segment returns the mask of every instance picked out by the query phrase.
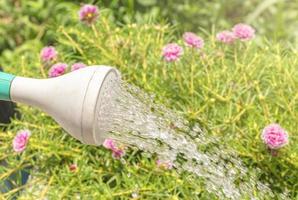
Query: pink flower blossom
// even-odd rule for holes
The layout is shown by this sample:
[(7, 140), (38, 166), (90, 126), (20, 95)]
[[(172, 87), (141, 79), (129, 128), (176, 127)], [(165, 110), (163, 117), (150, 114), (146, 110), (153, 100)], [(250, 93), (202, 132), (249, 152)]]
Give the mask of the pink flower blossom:
[(47, 62), (55, 60), (57, 57), (58, 53), (54, 47), (52, 46), (49, 46), (45, 47), (41, 50), (40, 55), (40, 57), (43, 62)]
[(15, 152), (21, 152), (25, 150), (31, 134), (32, 133), (28, 130), (22, 130), (18, 132), (17, 133), (17, 134), (14, 139), (13, 142), (13, 148)]
[(125, 153), (123, 149), (117, 148), (113, 150), (112, 151), (112, 156), (117, 159), (119, 159), (123, 156), (124, 156)]
[(240, 23), (241, 24), (237, 24), (232, 28), (234, 29), (232, 29), (235, 36), (236, 37), (241, 40), (243, 41), (247, 41), (253, 39), (255, 36), (255, 29), (249, 25)]
[(230, 44), (234, 42), (236, 38), (233, 32), (225, 30), (225, 31), (220, 32), (216, 35), (216, 39), (221, 42), (226, 44)]
[(96, 21), (99, 15), (99, 10), (97, 6), (87, 4), (87, 5), (82, 6), (79, 11), (79, 13), (78, 11), (80, 21), (81, 21), (89, 25), (90, 25)]
[(58, 63), (54, 65), (50, 68), (48, 75), (50, 76), (48, 77), (57, 77), (64, 74), (68, 66), (66, 63)]
[(183, 37), (184, 41), (188, 46), (199, 49), (203, 48), (204, 44), (204, 40), (202, 38), (191, 32), (187, 32), (183, 34)]
[(76, 164), (72, 164), (69, 166), (69, 170), (72, 172), (78, 171), (77, 170), (77, 165)]
[(288, 143), (288, 135), (286, 132), (280, 125), (276, 124), (271, 124), (267, 126), (266, 126), (263, 131), (261, 137), (264, 143), (271, 149), (278, 149), (282, 147)]
[(158, 160), (157, 159), (156, 164), (159, 168), (168, 169), (172, 169), (173, 167), (173, 163), (170, 161), (166, 161)]
[(125, 151), (121, 148), (117, 147), (117, 145), (116, 145), (114, 140), (110, 139), (106, 139), (103, 144), (104, 147), (112, 151), (112, 156), (117, 159), (120, 159), (123, 155), (124, 157)]
[(179, 44), (173, 43), (169, 43), (171, 44), (167, 44), (163, 49), (163, 53), (162, 54), (165, 60), (169, 62), (175, 61), (178, 60), (183, 53), (183, 48), (178, 45)]
[(85, 67), (87, 66), (83, 63), (74, 63), (71, 67), (71, 71), (74, 71)]
[(116, 145), (113, 139), (105, 139), (105, 140), (103, 144), (104, 147), (111, 150), (116, 149)]

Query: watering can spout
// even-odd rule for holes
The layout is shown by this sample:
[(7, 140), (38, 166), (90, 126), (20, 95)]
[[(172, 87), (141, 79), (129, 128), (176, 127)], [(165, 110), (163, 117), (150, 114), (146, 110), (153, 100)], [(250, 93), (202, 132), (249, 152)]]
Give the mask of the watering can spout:
[(12, 101), (28, 105), (39, 108), (51, 116), (69, 133), (74, 137), (84, 143), (94, 145), (100, 145), (105, 137), (105, 133), (96, 133), (96, 122), (98, 113), (99, 102), (98, 100), (102, 94), (101, 90), (105, 84), (110, 84), (111, 81), (120, 81), (120, 76), (118, 71), (111, 67), (105, 66), (91, 66), (67, 74), (59, 77), (47, 79), (35, 79), (15, 76), (3, 73), (0, 74), (0, 99), (5, 100)]

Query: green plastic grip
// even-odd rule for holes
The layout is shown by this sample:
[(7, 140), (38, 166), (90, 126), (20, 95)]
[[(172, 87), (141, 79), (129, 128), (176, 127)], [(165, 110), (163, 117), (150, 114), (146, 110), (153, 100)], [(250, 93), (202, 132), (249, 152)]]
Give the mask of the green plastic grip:
[(2, 72), (0, 72), (0, 100), (10, 101), (11, 100), (10, 93), (11, 84), (13, 80), (16, 77), (13, 75)]

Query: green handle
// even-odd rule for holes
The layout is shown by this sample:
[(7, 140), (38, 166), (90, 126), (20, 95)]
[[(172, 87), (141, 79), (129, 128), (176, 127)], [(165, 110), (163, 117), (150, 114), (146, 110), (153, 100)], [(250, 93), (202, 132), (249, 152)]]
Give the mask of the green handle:
[(13, 75), (2, 72), (0, 72), (0, 100), (10, 101), (11, 100), (10, 96), (10, 92), (11, 84), (13, 80), (16, 77)]

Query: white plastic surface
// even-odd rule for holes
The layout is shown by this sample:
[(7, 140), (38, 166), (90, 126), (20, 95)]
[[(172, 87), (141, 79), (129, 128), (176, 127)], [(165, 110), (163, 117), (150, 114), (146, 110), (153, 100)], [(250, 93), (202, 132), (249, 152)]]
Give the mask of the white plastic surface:
[(96, 123), (96, 118), (95, 113), (97, 101), (99, 97), (101, 88), (107, 76), (112, 74), (116, 77), (120, 77), (116, 69), (106, 66), (91, 66), (67, 74), (56, 78), (44, 79), (35, 79), (20, 77), (16, 77), (13, 81), (11, 87), (11, 97), (12, 101), (22, 103), (40, 108), (51, 116), (69, 133), (74, 137), (84, 143), (94, 145), (100, 145), (103, 139), (99, 140), (95, 140), (95, 134), (102, 134), (100, 133), (95, 133), (93, 129), (93, 124)]

